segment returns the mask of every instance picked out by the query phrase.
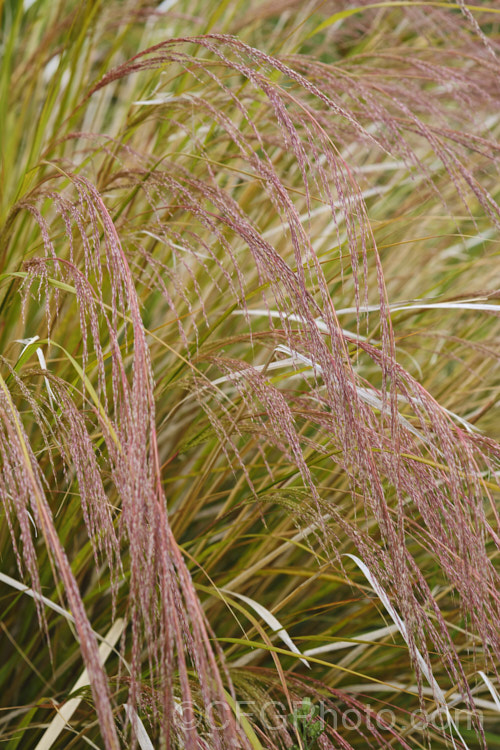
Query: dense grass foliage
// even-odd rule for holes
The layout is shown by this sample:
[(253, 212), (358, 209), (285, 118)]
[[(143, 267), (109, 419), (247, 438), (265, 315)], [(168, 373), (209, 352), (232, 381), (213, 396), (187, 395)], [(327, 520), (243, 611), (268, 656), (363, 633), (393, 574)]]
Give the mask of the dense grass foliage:
[(499, 630), (500, 320), (498, 261), (500, 218), (500, 7), (496, 3), (388, 2), (141, 0), (64, 2), (3, 0), (1, 8), (0, 137), (0, 470), (1, 528), (0, 737), (4, 748), (302, 748), (500, 748)]

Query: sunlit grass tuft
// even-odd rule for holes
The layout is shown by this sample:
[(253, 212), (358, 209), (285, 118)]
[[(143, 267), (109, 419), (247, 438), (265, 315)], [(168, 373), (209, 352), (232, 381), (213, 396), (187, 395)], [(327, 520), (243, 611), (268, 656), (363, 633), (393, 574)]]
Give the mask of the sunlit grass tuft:
[(56, 3), (1, 2), (0, 145), (0, 451), (2, 636), (0, 737), (8, 749), (57, 747), (272, 748), (497, 748), (500, 649), (498, 579), (499, 516), (498, 347), (499, 116), (498, 8), (457, 3), (302, 3), (178, 2)]

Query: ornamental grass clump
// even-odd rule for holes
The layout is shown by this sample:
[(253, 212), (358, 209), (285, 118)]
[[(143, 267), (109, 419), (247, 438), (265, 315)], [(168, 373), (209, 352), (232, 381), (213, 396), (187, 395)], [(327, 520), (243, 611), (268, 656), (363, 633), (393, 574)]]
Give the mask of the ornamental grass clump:
[(0, 737), (7, 748), (188, 748), (500, 748), (499, 436), (499, 285), (496, 265), (500, 224), (499, 7), (455, 2), (257, 2), (185, 0), (63, 3), (4, 1), (1, 6), (0, 185), (0, 450), (2, 639)]

